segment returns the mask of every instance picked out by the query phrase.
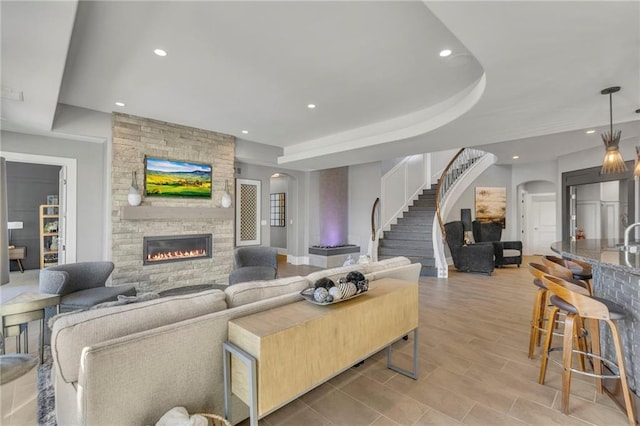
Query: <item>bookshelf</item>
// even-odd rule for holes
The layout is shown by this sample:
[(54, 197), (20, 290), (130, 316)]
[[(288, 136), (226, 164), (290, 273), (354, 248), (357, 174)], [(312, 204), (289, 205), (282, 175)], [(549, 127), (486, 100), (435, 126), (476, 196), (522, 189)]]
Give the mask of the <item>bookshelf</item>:
[(40, 269), (57, 265), (58, 261), (58, 233), (59, 205), (40, 205), (39, 210), (40, 242)]

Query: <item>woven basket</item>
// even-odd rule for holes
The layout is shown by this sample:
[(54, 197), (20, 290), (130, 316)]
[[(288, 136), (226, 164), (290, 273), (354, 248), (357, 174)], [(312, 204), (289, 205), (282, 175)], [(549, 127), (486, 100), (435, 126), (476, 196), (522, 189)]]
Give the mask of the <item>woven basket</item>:
[(213, 426), (232, 426), (230, 422), (223, 417), (220, 416), (215, 414), (198, 413), (198, 415), (202, 416), (210, 420), (212, 425)]

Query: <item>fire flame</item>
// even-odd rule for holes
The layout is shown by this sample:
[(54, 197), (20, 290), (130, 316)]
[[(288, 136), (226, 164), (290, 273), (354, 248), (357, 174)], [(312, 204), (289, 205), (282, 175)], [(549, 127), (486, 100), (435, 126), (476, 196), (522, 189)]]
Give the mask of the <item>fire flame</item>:
[(179, 251), (163, 252), (151, 254), (147, 254), (147, 261), (151, 262), (156, 261), (168, 260), (184, 258), (189, 258), (206, 256), (206, 250), (202, 249), (195, 249), (197, 250)]

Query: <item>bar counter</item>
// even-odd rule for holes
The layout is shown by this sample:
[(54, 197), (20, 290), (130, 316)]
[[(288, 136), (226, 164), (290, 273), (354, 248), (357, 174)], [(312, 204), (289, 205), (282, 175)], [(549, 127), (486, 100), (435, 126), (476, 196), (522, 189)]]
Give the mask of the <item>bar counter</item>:
[[(592, 265), (593, 278), (592, 282), (594, 295), (614, 301), (625, 308), (628, 313), (627, 318), (623, 321), (617, 321), (622, 342), (630, 388), (636, 397), (640, 397), (640, 327), (640, 253), (623, 252), (620, 247), (622, 241), (612, 240), (586, 239), (569, 242), (557, 242), (551, 245), (551, 249), (563, 257), (585, 261)], [(609, 359), (615, 360), (615, 354), (608, 327), (601, 327), (601, 340), (604, 356)], [(616, 400), (615, 389), (612, 385), (618, 381), (608, 383), (604, 381), (607, 389)], [(639, 416), (636, 410), (636, 418)]]

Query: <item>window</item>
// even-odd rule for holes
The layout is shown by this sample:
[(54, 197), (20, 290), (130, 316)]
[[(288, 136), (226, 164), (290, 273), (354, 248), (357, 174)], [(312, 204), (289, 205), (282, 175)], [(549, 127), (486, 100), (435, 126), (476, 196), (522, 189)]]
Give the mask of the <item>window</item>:
[(274, 193), (270, 195), (270, 225), (273, 227), (284, 227), (286, 223), (285, 210), (285, 193)]

